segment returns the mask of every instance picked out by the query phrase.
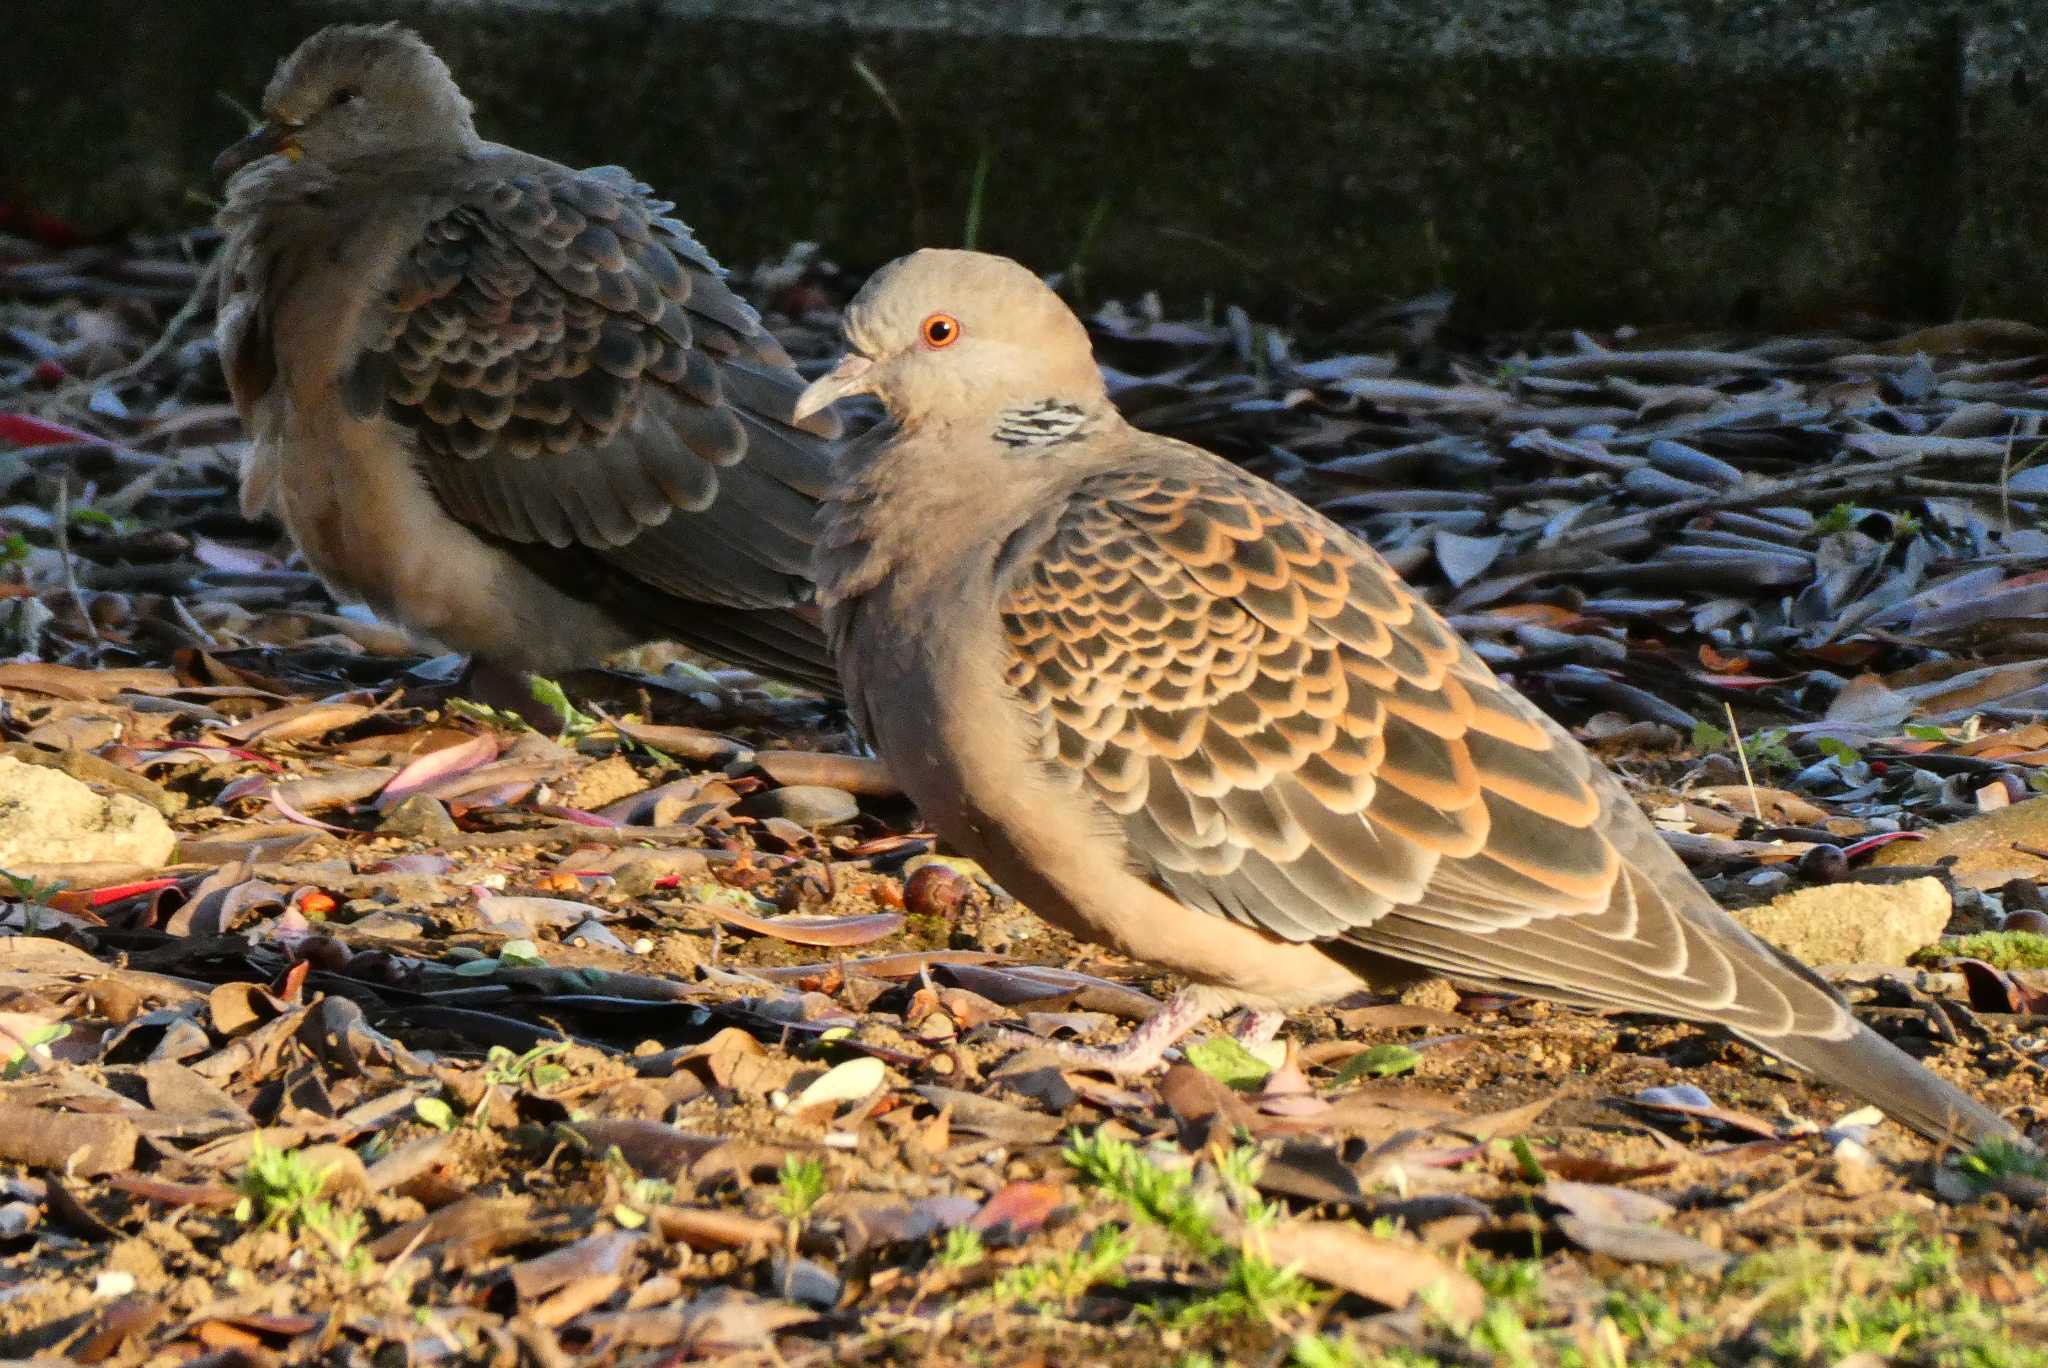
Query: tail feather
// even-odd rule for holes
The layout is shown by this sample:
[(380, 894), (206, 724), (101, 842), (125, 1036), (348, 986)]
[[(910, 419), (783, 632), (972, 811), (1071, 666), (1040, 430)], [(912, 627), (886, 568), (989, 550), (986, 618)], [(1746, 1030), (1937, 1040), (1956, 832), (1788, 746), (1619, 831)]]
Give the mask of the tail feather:
[(683, 604), (658, 618), (676, 641), (719, 658), (801, 686), (812, 688), (835, 700), (841, 696), (841, 687), (832, 657), (814, 617), (815, 611), (807, 606), (780, 610), (747, 610), (708, 604)]
[(1739, 1038), (1828, 1083), (1865, 1099), (1923, 1136), (1968, 1147), (1989, 1139), (2020, 1141), (2018, 1131), (1993, 1111), (1934, 1074), (1865, 1025), (1844, 1040), (1804, 1036), (1753, 1037), (1737, 1032)]

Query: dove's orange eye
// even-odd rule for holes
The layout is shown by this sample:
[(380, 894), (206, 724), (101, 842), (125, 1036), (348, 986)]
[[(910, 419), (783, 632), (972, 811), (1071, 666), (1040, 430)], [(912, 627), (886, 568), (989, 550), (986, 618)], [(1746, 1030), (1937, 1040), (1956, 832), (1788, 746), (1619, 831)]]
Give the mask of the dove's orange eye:
[(961, 331), (958, 321), (950, 315), (938, 312), (924, 320), (920, 330), (924, 343), (930, 348), (936, 350), (949, 346), (959, 339)]

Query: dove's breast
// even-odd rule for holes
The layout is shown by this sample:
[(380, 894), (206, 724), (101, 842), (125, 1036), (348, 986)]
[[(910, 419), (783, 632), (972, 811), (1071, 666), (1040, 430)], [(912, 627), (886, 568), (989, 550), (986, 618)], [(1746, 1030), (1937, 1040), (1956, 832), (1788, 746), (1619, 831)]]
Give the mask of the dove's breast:
[(410, 436), (386, 420), (354, 421), (334, 404), (294, 409), (285, 423), (293, 469), (274, 486), (277, 510), (310, 567), (339, 598), (363, 603), (374, 611), (454, 650), (482, 655), (508, 667), (551, 672), (629, 648), (637, 639), (613, 619), (580, 600), (565, 595), (448, 515), (412, 463)]

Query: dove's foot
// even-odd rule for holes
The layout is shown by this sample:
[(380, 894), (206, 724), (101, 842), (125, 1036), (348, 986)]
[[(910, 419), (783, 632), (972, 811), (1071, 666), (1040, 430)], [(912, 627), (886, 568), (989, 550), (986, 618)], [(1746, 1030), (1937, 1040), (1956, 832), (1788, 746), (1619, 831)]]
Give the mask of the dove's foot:
[[(1182, 1038), (1215, 1014), (1217, 1008), (1210, 994), (1184, 991), (1134, 1029), (1120, 1046), (1091, 1046), (1070, 1041), (1045, 1038), (1018, 1030), (996, 1028), (985, 1037), (993, 1042), (1051, 1054), (1070, 1067), (1107, 1073), (1120, 1079), (1137, 1077), (1159, 1067)], [(1248, 1048), (1271, 1042), (1287, 1018), (1283, 1012), (1246, 1009), (1237, 1016), (1231, 1035)]]

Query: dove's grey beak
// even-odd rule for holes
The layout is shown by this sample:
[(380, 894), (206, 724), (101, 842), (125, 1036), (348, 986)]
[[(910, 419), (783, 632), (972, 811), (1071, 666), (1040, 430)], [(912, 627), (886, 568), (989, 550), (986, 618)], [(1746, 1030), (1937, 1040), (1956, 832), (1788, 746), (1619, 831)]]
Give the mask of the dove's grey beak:
[(298, 158), (299, 150), (293, 138), (297, 128), (278, 121), (269, 121), (260, 125), (244, 138), (231, 145), (218, 156), (212, 167), (216, 179), (224, 179), (243, 167), (265, 156), (281, 154), (294, 161)]
[(848, 352), (833, 369), (809, 385), (797, 399), (792, 420), (800, 422), (847, 397), (871, 392), (868, 376), (875, 364), (871, 359), (857, 352)]

